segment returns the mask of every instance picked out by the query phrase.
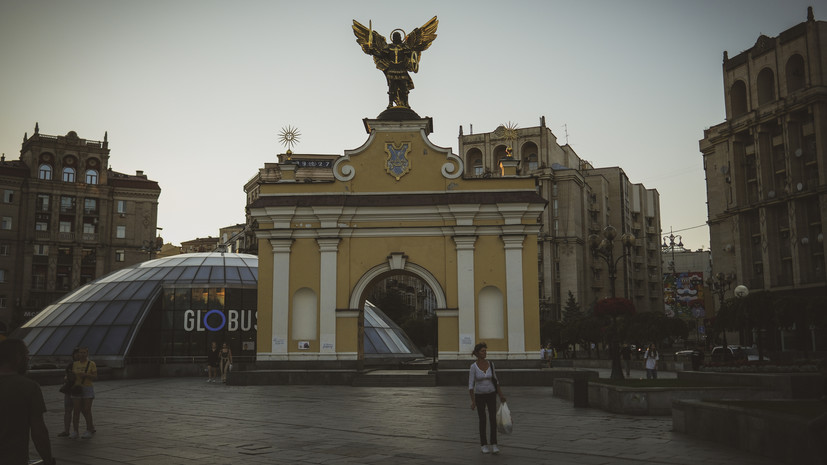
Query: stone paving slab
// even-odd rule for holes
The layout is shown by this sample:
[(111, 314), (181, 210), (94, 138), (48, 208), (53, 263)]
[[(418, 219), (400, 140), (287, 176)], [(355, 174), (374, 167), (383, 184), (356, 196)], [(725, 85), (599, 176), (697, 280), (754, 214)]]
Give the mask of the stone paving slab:
[(73, 440), (54, 437), (62, 430), (63, 400), (57, 386), (43, 386), (48, 410), (46, 417), (54, 453), (60, 464), (106, 465), (275, 464), (388, 464), (397, 465), (442, 464), (535, 464), (638, 465), (642, 464), (715, 465), (751, 464), (768, 465), (780, 463), (671, 431), (671, 418), (617, 415), (594, 409), (575, 409), (570, 402), (552, 396), (552, 387), (504, 387), (515, 421), (514, 434), (500, 436), (501, 455), (484, 455), (479, 452), (476, 412), (471, 411), (467, 389), (460, 387), (383, 388), (335, 386), (229, 386), (204, 382), (203, 378), (154, 378), (96, 382), (96, 398), (93, 409), (97, 433), (91, 440)]

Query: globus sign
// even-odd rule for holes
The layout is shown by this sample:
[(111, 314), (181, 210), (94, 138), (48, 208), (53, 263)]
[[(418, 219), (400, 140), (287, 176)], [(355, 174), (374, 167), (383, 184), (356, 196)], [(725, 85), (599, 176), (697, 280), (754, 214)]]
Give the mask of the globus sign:
[(242, 331), (257, 330), (257, 311), (249, 310), (229, 310), (223, 311), (215, 309), (211, 310), (186, 310), (184, 313), (184, 330), (188, 332), (221, 331), (225, 329), (229, 331)]

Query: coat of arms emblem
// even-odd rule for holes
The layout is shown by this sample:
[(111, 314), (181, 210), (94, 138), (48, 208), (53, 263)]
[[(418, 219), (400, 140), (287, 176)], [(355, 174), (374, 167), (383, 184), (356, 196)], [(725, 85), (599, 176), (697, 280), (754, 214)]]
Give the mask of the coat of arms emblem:
[(409, 143), (404, 142), (399, 145), (392, 143), (386, 143), (385, 151), (388, 155), (386, 162), (386, 172), (395, 178), (397, 181), (410, 170), (411, 164), (410, 160), (407, 159), (407, 153), (409, 149)]

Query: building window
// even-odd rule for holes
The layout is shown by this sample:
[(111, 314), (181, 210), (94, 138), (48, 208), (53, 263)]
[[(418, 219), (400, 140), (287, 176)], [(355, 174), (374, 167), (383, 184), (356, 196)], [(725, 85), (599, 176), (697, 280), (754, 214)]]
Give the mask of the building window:
[(0, 283), (5, 283), (6, 281), (6, 270), (2, 269), (0, 269)]
[(75, 197), (65, 196), (61, 196), (61, 200), (60, 209), (61, 213), (74, 213), (75, 211), (76, 200)]
[(94, 185), (98, 184), (98, 172), (95, 170), (87, 170), (86, 173), (86, 184), (90, 184)]
[(39, 166), (38, 178), (42, 180), (51, 180), (52, 178), (52, 167), (47, 164), (43, 164)]
[(45, 244), (34, 244), (34, 255), (41, 256), (48, 256), (49, 252), (49, 245)]
[(479, 176), (483, 175), (484, 173), (482, 162), (480, 159), (476, 159), (473, 163), (473, 169), (474, 175)]
[(39, 221), (35, 223), (35, 230), (38, 231), (48, 231), (48, 222)]
[(0, 244), (0, 256), (6, 256), (10, 255), (10, 245), (8, 244)]
[(36, 211), (44, 211), (48, 212), (50, 208), (50, 196), (47, 194), (38, 194), (36, 200)]
[(6, 308), (7, 302), (6, 302), (7, 300), (6, 295), (0, 295), (0, 308)]
[(72, 231), (72, 222), (70, 221), (60, 221), (59, 224), (59, 232), (64, 233), (71, 233)]
[(75, 182), (75, 169), (70, 167), (67, 167), (63, 169), (63, 175), (62, 180), (65, 182)]
[(117, 213), (121, 213), (122, 214), (126, 213), (126, 201), (124, 200), (118, 200), (117, 203)]
[(12, 190), (4, 190), (3, 201), (5, 203), (12, 203), (13, 201), (14, 195), (14, 191)]
[(126, 236), (126, 226), (117, 226), (116, 229), (116, 238), (125, 238)]
[(115, 253), (115, 261), (118, 262), (124, 262), (125, 260), (125, 251), (123, 250), (116, 250)]
[(84, 222), (83, 225), (83, 233), (86, 234), (95, 234), (96, 232), (96, 226), (94, 223), (90, 223)]
[(12, 228), (12, 218), (10, 217), (2, 217), (2, 221), (0, 221), (0, 229), (5, 230), (11, 230)]
[(84, 199), (84, 213), (87, 214), (92, 214), (97, 213), (97, 203), (96, 199)]

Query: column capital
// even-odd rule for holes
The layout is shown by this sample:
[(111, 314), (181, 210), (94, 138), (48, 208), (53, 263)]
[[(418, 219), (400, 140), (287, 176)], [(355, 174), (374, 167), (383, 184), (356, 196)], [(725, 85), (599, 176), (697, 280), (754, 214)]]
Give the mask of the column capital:
[(455, 243), (457, 250), (474, 250), (474, 245), (477, 239), (477, 236), (452, 236)]
[(280, 253), (290, 253), (292, 244), (294, 239), (270, 239), (269, 241), (273, 251), (273, 255)]

